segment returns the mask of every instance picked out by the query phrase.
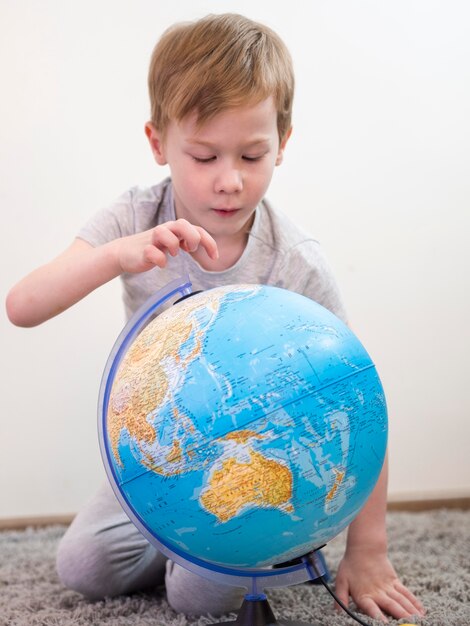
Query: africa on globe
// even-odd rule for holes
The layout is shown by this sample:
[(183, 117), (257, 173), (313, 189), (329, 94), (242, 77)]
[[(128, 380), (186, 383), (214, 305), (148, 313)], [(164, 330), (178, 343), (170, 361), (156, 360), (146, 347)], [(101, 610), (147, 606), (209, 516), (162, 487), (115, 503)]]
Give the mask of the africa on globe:
[(159, 314), (130, 342), (124, 341), (103, 382), (105, 386), (101, 430), (102, 449), (111, 483), (127, 513), (143, 528), (147, 537), (166, 547), (169, 553), (212, 567), (262, 568), (304, 555), (332, 539), (355, 518), (376, 484), (384, 459), (387, 435), (387, 414), (383, 390), (372, 360), (352, 331), (332, 313), (306, 297), (280, 288), (257, 285), (229, 285), (189, 296)]

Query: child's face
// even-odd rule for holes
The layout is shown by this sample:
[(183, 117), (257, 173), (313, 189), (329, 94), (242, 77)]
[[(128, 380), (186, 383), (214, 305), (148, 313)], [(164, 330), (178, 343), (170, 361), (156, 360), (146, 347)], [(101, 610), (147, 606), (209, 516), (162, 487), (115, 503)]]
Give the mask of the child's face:
[(146, 128), (155, 158), (159, 164), (169, 164), (173, 183), (176, 215), (204, 228), (222, 245), (233, 239), (246, 238), (248, 229), (251, 225), (254, 211), (268, 188), (275, 166), (280, 164), (287, 137), (280, 146), (277, 127), (277, 114), (273, 102), (271, 98), (254, 105), (223, 111), (198, 129), (195, 114), (191, 115), (179, 122), (171, 121), (164, 140), (160, 140), (159, 134), (150, 123)]

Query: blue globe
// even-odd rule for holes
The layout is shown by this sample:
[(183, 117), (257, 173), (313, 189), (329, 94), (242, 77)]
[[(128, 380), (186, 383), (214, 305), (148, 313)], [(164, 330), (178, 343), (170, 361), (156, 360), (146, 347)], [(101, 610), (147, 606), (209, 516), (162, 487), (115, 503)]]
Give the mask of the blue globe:
[(266, 567), (304, 555), (332, 539), (354, 519), (374, 488), (384, 460), (387, 435), (387, 411), (382, 385), (369, 355), (351, 330), (332, 313), (308, 298), (283, 289), (257, 285), (232, 285), (196, 294), (182, 300), (153, 319), (139, 334), (125, 332), (116, 346), (103, 380), (100, 438), (105, 465), (113, 487), (123, 507), (151, 541), (188, 561), (212, 568), (223, 567), (241, 570)]

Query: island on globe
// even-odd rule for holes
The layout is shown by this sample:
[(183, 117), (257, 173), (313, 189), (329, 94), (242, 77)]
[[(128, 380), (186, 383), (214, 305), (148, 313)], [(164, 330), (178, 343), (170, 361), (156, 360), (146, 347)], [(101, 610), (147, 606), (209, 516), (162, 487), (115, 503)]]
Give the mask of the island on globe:
[(256, 285), (233, 285), (191, 295), (155, 317), (131, 343), (106, 380), (108, 391), (101, 418), (102, 447), (112, 486), (131, 519), (137, 519), (147, 536), (188, 561), (231, 568), (262, 568), (303, 555), (332, 539), (354, 519), (375, 486), (386, 453), (387, 415), (383, 388), (369, 355), (351, 330), (331, 312), (304, 296), (279, 288)]

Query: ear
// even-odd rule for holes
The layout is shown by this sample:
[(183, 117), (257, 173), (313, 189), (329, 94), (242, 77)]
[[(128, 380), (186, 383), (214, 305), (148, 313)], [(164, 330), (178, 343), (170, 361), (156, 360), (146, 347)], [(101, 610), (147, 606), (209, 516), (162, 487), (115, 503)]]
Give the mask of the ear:
[(283, 156), (286, 145), (292, 133), (292, 128), (291, 126), (284, 136), (280, 144), (278, 152), (275, 163), (276, 167), (277, 166), (281, 164), (283, 160)]
[(155, 127), (152, 122), (147, 122), (145, 125), (145, 133), (148, 139), (155, 160), (159, 165), (163, 165), (167, 164), (167, 162), (164, 151), (164, 146), (162, 137)]

